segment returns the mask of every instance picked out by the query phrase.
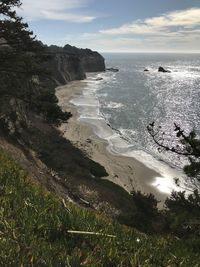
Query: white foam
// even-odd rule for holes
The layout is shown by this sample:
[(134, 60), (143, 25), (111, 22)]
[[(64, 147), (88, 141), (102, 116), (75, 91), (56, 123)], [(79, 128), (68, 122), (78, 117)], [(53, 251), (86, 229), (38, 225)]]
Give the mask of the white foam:
[(86, 106), (95, 107), (99, 107), (100, 105), (99, 101), (94, 97), (93, 96), (89, 97), (90, 96), (84, 97), (85, 96), (80, 96), (80, 97), (70, 100), (70, 103), (74, 104), (76, 106)]
[[(82, 122), (86, 121), (85, 122), (93, 124), (92, 122), (90, 122), (96, 120), (100, 120), (104, 121), (104, 118), (103, 117), (95, 116), (94, 116), (90, 114), (86, 114), (82, 115), (79, 115), (81, 116), (77, 119), (80, 121), (84, 121)], [(95, 126), (97, 124), (95, 123), (94, 123)]]
[[(104, 76), (102, 75), (104, 80), (100, 80), (96, 81), (94, 76), (83, 90), (83, 94), (76, 98), (71, 100), (70, 102), (78, 107), (78, 112), (80, 113), (79, 120), (90, 125), (97, 136), (102, 139), (107, 141), (108, 145), (107, 149), (112, 153), (128, 157), (132, 157), (143, 163), (148, 167), (158, 172), (160, 175), (159, 177), (155, 177), (155, 179), (150, 185), (154, 186), (160, 191), (167, 194), (170, 194), (172, 190), (181, 190), (174, 182), (174, 178), (179, 178), (181, 182), (185, 179), (183, 173), (175, 169), (171, 168), (167, 164), (156, 159), (151, 155), (141, 150), (135, 150), (131, 144), (126, 140), (128, 138), (123, 139), (124, 134), (127, 130), (122, 129), (119, 132), (114, 129), (106, 122), (105, 117), (100, 111), (100, 103), (95, 93), (101, 89), (101, 84), (105, 82), (105, 78), (108, 82), (111, 78), (107, 73)], [(123, 106), (121, 103), (111, 102), (106, 107), (115, 108), (119, 108)], [(99, 77), (98, 75), (95, 77)]]
[(115, 133), (113, 133), (112, 129), (106, 124), (104, 119), (101, 117), (94, 117), (96, 118), (88, 117), (84, 117), (86, 118), (80, 117), (79, 120), (86, 123), (91, 125), (95, 134), (100, 138), (105, 140), (109, 140), (110, 139), (114, 136), (115, 136)]
[(182, 80), (193, 79), (191, 80), (198, 79), (199, 79), (200, 75), (200, 69), (199, 67), (191, 66), (179, 66), (175, 65), (168, 68), (167, 66), (166, 69), (170, 71), (170, 73), (166, 73), (158, 72), (158, 69), (152, 68), (153, 67), (148, 67), (149, 71), (144, 73), (146, 75), (150, 76), (155, 75), (157, 76), (167, 78), (165, 77), (171, 78), (175, 80), (181, 79)]
[(112, 102), (112, 101), (104, 105), (105, 107), (113, 109), (117, 109), (123, 107), (123, 104), (122, 103)]

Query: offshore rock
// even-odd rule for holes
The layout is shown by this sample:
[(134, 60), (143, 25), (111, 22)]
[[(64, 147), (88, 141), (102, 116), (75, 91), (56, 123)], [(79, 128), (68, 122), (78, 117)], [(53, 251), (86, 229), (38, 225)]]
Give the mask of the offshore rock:
[(158, 72), (169, 73), (171, 73), (171, 71), (167, 70), (160, 66), (158, 69)]
[(120, 69), (116, 68), (110, 67), (112, 68), (106, 68), (107, 71), (116, 72), (120, 71), (118, 70)]

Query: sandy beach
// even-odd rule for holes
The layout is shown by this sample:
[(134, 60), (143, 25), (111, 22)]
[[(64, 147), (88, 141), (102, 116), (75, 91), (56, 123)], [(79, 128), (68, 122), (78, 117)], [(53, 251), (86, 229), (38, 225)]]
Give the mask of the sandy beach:
[(62, 107), (63, 111), (70, 111), (73, 115), (68, 122), (69, 123), (64, 123), (60, 126), (60, 130), (65, 138), (69, 140), (77, 147), (86, 153), (88, 157), (99, 163), (104, 166), (109, 176), (105, 178), (119, 185), (125, 189), (129, 192), (133, 190), (139, 190), (145, 193), (153, 193), (160, 202), (161, 206), (164, 202), (164, 201), (168, 195), (160, 191), (154, 186), (152, 184), (155, 180), (156, 177), (160, 177), (161, 175), (155, 171), (147, 167), (141, 162), (133, 158), (122, 156), (114, 155), (110, 153), (107, 149), (108, 145), (106, 141), (101, 139), (95, 135), (91, 126), (81, 122), (78, 120), (79, 116), (76, 107), (69, 101), (82, 93), (83, 86), (86, 82), (86, 80), (83, 81), (75, 81), (63, 86), (56, 88), (56, 94), (59, 101), (59, 105)]

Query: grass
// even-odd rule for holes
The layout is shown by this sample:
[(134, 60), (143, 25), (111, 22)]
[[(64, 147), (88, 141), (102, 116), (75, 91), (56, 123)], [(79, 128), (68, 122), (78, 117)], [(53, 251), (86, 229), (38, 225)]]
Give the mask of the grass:
[[(156, 267), (179, 266), (198, 267), (200, 261), (199, 248), (198, 244), (193, 243), (175, 238), (171, 236), (159, 236), (155, 235), (149, 236), (127, 227), (121, 225), (105, 216), (92, 211), (81, 208), (72, 203), (64, 202), (35, 183), (27, 176), (18, 164), (2, 151), (0, 151), (0, 262), (0, 266), (26, 267), (30, 266), (67, 267), (85, 266), (92, 267), (126, 267), (133, 266)], [(68, 230), (95, 232), (104, 234), (115, 235), (116, 238), (104, 236), (96, 236), (84, 234), (69, 234)]]

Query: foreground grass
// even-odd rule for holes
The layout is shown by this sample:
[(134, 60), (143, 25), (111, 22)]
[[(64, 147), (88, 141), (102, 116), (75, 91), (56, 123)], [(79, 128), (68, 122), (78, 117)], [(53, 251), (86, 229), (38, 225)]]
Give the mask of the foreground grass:
[[(66, 202), (66, 204), (31, 181), (19, 166), (14, 161), (0, 150), (0, 260), (0, 266), (24, 267), (29, 266), (67, 267), (86, 266), (90, 267), (103, 266), (114, 267), (119, 266), (123, 267), (136, 266), (156, 267), (173, 266), (199, 266), (200, 258), (198, 246), (195, 242), (184, 241), (168, 236), (148, 236), (123, 226), (107, 218), (92, 211), (80, 208), (72, 204)], [(116, 238), (104, 236), (93, 236), (85, 234), (70, 234), (67, 230), (72, 230), (96, 232), (104, 234), (115, 235)]]

